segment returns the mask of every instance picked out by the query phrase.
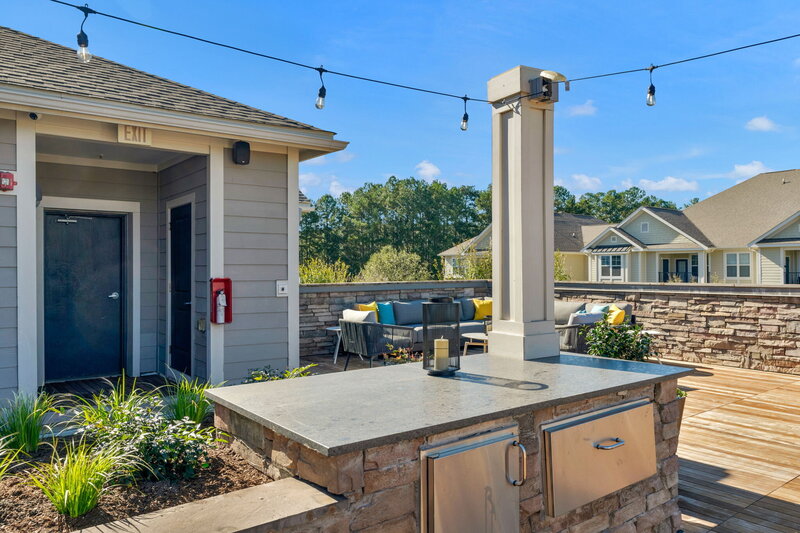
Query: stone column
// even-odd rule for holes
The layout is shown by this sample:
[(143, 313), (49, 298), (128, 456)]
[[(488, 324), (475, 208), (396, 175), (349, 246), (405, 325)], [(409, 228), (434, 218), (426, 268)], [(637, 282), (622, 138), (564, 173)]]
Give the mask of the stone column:
[(524, 98), (510, 104), (503, 103), (530, 92), (530, 80), (539, 76), (541, 69), (519, 66), (493, 78), (488, 83), (488, 99), (493, 102), (492, 130), (493, 174), (493, 228), (492, 239), (493, 269), (493, 327), (489, 338), (490, 354), (526, 359), (557, 355), (559, 351), (558, 336), (554, 328), (554, 293), (553, 270), (554, 249), (553, 182), (553, 104)]

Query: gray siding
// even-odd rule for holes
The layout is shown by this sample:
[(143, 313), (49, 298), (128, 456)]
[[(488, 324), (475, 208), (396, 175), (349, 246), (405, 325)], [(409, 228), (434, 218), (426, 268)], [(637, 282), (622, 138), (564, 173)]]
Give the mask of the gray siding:
[(225, 273), (233, 281), (233, 323), (225, 326), (225, 348), (224, 379), (234, 382), (243, 377), (248, 369), (267, 365), (282, 369), (288, 365), (288, 299), (275, 296), (275, 281), (288, 278), (287, 191), (287, 157), (280, 154), (252, 153), (250, 165), (233, 165), (229, 149), (225, 156), (225, 224)]
[(0, 119), (0, 170), (16, 170), (16, 122), (12, 120)]
[(17, 383), (17, 311), (16, 228), (16, 196), (0, 194), (0, 400), (8, 398), (16, 391)]
[[(167, 320), (166, 314), (167, 278), (166, 266), (167, 262), (167, 220), (166, 205), (168, 201), (191, 193), (195, 193), (195, 202), (193, 210), (195, 233), (195, 291), (194, 298), (195, 320), (206, 318), (208, 307), (207, 207), (207, 156), (196, 156), (159, 172), (159, 292), (161, 296), (159, 300), (159, 366), (164, 372), (166, 361), (166, 342)], [(207, 376), (207, 342), (206, 333), (194, 329), (194, 374), (204, 380)]]
[(44, 196), (87, 198), (122, 201), (140, 202), (141, 218), (141, 372), (145, 373), (157, 371), (158, 306), (158, 285), (157, 276), (158, 268), (157, 185), (156, 174), (151, 172), (68, 165), (51, 163), (37, 163), (37, 181)]

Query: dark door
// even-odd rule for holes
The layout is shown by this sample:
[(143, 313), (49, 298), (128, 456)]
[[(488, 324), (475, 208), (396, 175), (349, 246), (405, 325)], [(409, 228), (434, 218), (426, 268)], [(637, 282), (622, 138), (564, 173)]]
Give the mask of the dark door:
[(684, 282), (688, 282), (688, 260), (684, 259), (676, 259), (675, 264), (676, 272), (679, 278)]
[(44, 242), (45, 380), (50, 381), (119, 375), (123, 366), (123, 351), (124, 339), (123, 312), (125, 308), (124, 287), (124, 246), (122, 217), (109, 216), (45, 213)]
[(191, 228), (192, 212), (191, 203), (170, 209), (170, 257), (171, 305), (170, 318), (171, 322), (170, 351), (170, 367), (187, 375), (191, 375), (191, 341), (192, 319), (191, 276), (192, 261), (191, 256)]
[(668, 282), (670, 278), (669, 265), (669, 259), (662, 259), (662, 277), (661, 281), (664, 282)]

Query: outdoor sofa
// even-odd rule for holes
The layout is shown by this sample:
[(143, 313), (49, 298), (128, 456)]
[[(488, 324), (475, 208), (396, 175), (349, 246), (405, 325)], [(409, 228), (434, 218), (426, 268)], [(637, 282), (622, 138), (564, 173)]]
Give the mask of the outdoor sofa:
[[(428, 300), (413, 300), (411, 301), (400, 301), (382, 302), (378, 312), (372, 311), (346, 309), (340, 322), (342, 341), (342, 350), (350, 355), (355, 354), (368, 359), (372, 367), (374, 358), (388, 352), (389, 345), (395, 348), (408, 348), (419, 353), (423, 348), (423, 335), (422, 312), (423, 304)], [(476, 312), (473, 298), (460, 298), (453, 301), (460, 304), (460, 333), (469, 333), (484, 332), (486, 328), (486, 320), (482, 319), (475, 320)], [(385, 307), (390, 304), (391, 309)]]
[(585, 354), (589, 351), (584, 334), (580, 334), (582, 329), (593, 325), (603, 320), (603, 312), (594, 308), (599, 307), (614, 305), (624, 312), (624, 321), (635, 324), (637, 318), (633, 314), (633, 305), (627, 302), (615, 302), (603, 303), (555, 300), (555, 327), (560, 339), (560, 350), (568, 352)]

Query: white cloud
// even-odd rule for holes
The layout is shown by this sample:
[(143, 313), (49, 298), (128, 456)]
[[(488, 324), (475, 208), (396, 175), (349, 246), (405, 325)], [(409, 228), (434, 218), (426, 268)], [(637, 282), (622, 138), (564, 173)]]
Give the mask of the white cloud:
[(322, 181), (322, 179), (318, 174), (314, 173), (299, 173), (299, 184), (301, 189), (305, 191), (309, 187), (314, 187), (320, 185)]
[(353, 152), (342, 151), (344, 152), (339, 152), (334, 155), (336, 162), (341, 163), (346, 163), (354, 159), (356, 156)]
[(329, 162), (327, 156), (323, 155), (309, 160), (303, 161), (301, 165), (314, 166), (321, 166), (326, 164)]
[(575, 185), (578, 190), (585, 191), (595, 191), (599, 190), (602, 184), (600, 178), (594, 177), (589, 176), (585, 174), (572, 174), (571, 178)]
[(562, 178), (554, 178), (554, 185), (557, 186), (564, 186), (565, 184), (564, 180), (560, 179)]
[(554, 154), (557, 155), (561, 155), (566, 154), (570, 152), (570, 148), (555, 146), (554, 149)]
[(418, 176), (424, 180), (430, 182), (441, 176), (441, 171), (438, 166), (427, 160), (423, 160), (414, 167), (416, 171)]
[(746, 164), (734, 164), (734, 170), (726, 176), (733, 179), (740, 179), (742, 178), (747, 179), (761, 173), (773, 171), (772, 169), (766, 166), (763, 162), (754, 160)]
[(745, 128), (751, 131), (776, 131), (780, 129), (779, 125), (774, 122), (766, 116), (759, 116), (753, 118), (746, 123)]
[(633, 187), (633, 183), (632, 180), (628, 179), (624, 179), (621, 183), (622, 187), (623, 187), (626, 189)]
[(585, 103), (577, 105), (570, 106), (567, 110), (568, 116), (590, 116), (595, 115), (597, 111), (597, 107), (594, 105), (593, 100), (589, 99)]
[(797, 58), (793, 60), (793, 66), (796, 67), (800, 67), (800, 58)]
[(339, 196), (345, 192), (353, 192), (354, 189), (352, 187), (348, 187), (344, 185), (336, 179), (333, 179), (329, 185), (329, 193), (335, 197)]
[(695, 181), (690, 181), (683, 178), (679, 178), (668, 176), (660, 180), (656, 181), (644, 179), (639, 180), (639, 185), (646, 190), (651, 191), (667, 191), (671, 192), (686, 191), (696, 191), (698, 188), (698, 183)]

